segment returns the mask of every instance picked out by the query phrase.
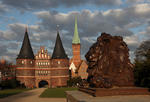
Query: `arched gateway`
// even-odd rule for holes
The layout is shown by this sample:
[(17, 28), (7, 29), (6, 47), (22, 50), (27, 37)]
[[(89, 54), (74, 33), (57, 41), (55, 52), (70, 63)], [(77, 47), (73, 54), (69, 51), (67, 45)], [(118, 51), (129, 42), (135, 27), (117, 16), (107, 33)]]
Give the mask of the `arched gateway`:
[(50, 86), (49, 85), (47, 81), (43, 80), (41, 80), (38, 84), (39, 89), (40, 88), (48, 86), (46, 87)]

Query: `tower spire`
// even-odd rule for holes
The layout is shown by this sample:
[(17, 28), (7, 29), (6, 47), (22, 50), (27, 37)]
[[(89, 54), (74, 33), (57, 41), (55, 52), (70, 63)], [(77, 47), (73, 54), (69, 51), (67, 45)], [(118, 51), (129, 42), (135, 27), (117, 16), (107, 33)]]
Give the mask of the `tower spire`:
[(72, 42), (72, 44), (80, 44), (80, 39), (78, 33), (77, 20), (77, 16), (75, 16), (75, 22), (74, 35)]
[(28, 26), (26, 24), (25, 31), (26, 32), (28, 32)]
[(64, 49), (62, 43), (59, 33), (58, 29), (57, 31), (57, 34), (56, 41), (54, 49), (52, 56), (52, 59), (68, 59), (68, 58), (67, 54), (66, 54)]
[(30, 42), (28, 35), (27, 29), (26, 27), (25, 32), (24, 38), (20, 52), (17, 58), (18, 59), (34, 59), (34, 56), (32, 48)]

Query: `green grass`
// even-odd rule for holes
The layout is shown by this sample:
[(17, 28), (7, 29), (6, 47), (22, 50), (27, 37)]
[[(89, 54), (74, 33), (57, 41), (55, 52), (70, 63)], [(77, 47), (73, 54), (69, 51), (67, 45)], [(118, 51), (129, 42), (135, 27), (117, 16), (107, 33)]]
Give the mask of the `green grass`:
[(40, 96), (40, 97), (44, 97), (45, 99), (45, 97), (50, 98), (65, 98), (66, 97), (65, 92), (66, 91), (78, 90), (76, 89), (78, 88), (49, 88), (45, 90)]
[(8, 96), (17, 94), (28, 90), (30, 89), (6, 89), (4, 90), (0, 90), (0, 98), (3, 98)]

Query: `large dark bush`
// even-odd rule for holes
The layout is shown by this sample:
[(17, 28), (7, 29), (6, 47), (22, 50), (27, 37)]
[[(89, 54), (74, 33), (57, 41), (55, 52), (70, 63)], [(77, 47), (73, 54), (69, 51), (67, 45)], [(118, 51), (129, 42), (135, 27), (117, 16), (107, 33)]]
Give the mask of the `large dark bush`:
[(149, 87), (150, 89), (150, 62), (145, 61), (143, 62), (135, 62), (134, 74), (135, 80), (135, 84), (136, 86), (145, 87)]
[(67, 86), (71, 87), (75, 87), (79, 85), (82, 81), (81, 77), (72, 77), (74, 78), (70, 78), (67, 82)]
[(136, 56), (134, 64), (135, 64), (134, 71), (135, 85), (141, 87), (149, 87), (150, 89), (150, 48), (149, 43), (146, 43), (149, 41), (146, 41), (142, 43), (136, 51), (135, 54)]
[(24, 84), (20, 84), (20, 81), (18, 81), (15, 79), (7, 79), (2, 81), (1, 81), (0, 85), (2, 89), (7, 89), (20, 88), (25, 88), (25, 85)]

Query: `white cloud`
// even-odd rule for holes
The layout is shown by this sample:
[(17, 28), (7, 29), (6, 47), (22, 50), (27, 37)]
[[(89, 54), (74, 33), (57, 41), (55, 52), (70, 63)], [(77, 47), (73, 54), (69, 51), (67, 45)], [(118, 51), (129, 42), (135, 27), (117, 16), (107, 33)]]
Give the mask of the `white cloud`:
[(138, 15), (142, 15), (148, 13), (150, 10), (150, 4), (145, 3), (143, 4), (138, 4), (134, 6), (135, 9), (135, 13), (140, 14)]
[(140, 44), (139, 37), (135, 35), (131, 35), (133, 36), (128, 36), (124, 37), (124, 41), (129, 45), (139, 45)]
[(5, 5), (16, 8), (20, 10), (27, 10), (29, 11), (34, 10), (45, 9), (54, 8), (58, 8), (62, 6), (66, 8), (69, 8), (79, 6), (84, 6), (90, 4), (94, 5), (95, 6), (114, 6), (121, 5), (123, 3), (122, 0), (41, 0), (43, 1), (39, 0), (2, 0), (2, 4)]
[(10, 11), (9, 10), (6, 5), (5, 5), (0, 2), (0, 14), (3, 13)]
[(129, 3), (134, 4), (143, 3), (147, 3), (150, 2), (149, 0), (126, 0), (126, 4), (127, 3), (131, 4)]
[[(36, 13), (31, 12), (36, 15), (33, 16), (37, 16), (38, 20), (35, 24), (36, 25), (29, 25), (29, 35), (34, 52), (38, 49), (40, 45), (43, 45), (52, 53), (56, 37), (56, 25), (59, 24), (60, 26), (60, 35), (62, 39), (63, 43), (64, 46), (68, 55), (70, 56), (72, 55), (71, 51), (71, 44), (74, 31), (74, 18), (76, 14), (78, 18), (78, 25), (79, 35), (81, 40), (81, 44), (82, 56), (87, 52), (91, 44), (93, 44), (96, 40), (97, 36), (99, 36), (101, 32), (104, 32), (109, 33), (113, 35), (123, 36), (125, 41), (128, 45), (132, 53), (131, 55), (133, 56), (133, 53), (143, 39), (141, 41), (141, 35), (146, 37), (148, 38), (150, 34), (150, 28), (148, 24), (149, 21), (150, 23), (150, 12), (149, 14), (150, 8), (150, 4), (141, 2), (143, 3), (133, 5), (129, 5), (128, 7), (113, 9), (109, 9), (105, 11), (99, 11), (97, 10), (93, 11), (85, 9), (80, 11), (74, 11), (62, 13), (63, 12), (51, 11), (45, 11), (45, 8), (40, 11), (37, 10), (42, 8), (43, 4), (39, 7), (37, 7), (37, 4), (32, 7), (28, 3), (34, 0), (26, 1), (27, 0), (14, 4), (10, 4), (8, 3), (16, 0), (9, 1), (7, 0), (3, 4), (14, 6), (14, 5), (18, 6), (20, 3), (24, 6), (19, 8), (21, 8), (27, 9), (26, 8), (27, 4), (31, 9), (36, 9)], [(5, 31), (0, 31), (0, 41), (5, 40), (11, 40), (16, 41), (20, 44), (19, 45), (17, 49), (19, 52), (21, 46), (24, 35), (26, 24), (18, 23), (11, 23), (13, 24), (8, 24), (8, 29)], [(116, 2), (112, 5), (118, 5), (122, 4), (121, 0), (114, 0), (116, 1), (110, 0), (104, 0), (98, 1), (92, 0), (94, 1), (89, 1), (96, 4), (93, 5), (99, 5), (107, 4), (107, 5), (113, 2)], [(14, 50), (7, 51), (7, 49), (3, 49), (4, 53), (4, 55), (9, 54), (7, 55), (13, 56), (10, 54), (15, 54)], [(143, 27), (141, 26), (146, 25), (146, 29), (138, 31), (130, 30), (132, 28)], [(46, 6), (48, 5), (49, 1), (46, 1), (43, 3), (48, 2)], [(59, 5), (61, 5), (56, 3), (57, 8)], [(26, 2), (26, 5), (21, 3)], [(7, 44), (5, 45), (9, 46), (11, 45)], [(9, 47), (9, 50), (13, 48)], [(0, 46), (0, 48), (3, 47), (5, 46)], [(98, 3), (103, 2), (103, 4)], [(66, 5), (68, 8), (67, 4), (63, 4)], [(137, 0), (134, 2), (139, 1)], [(74, 1), (69, 1), (72, 2)]]

